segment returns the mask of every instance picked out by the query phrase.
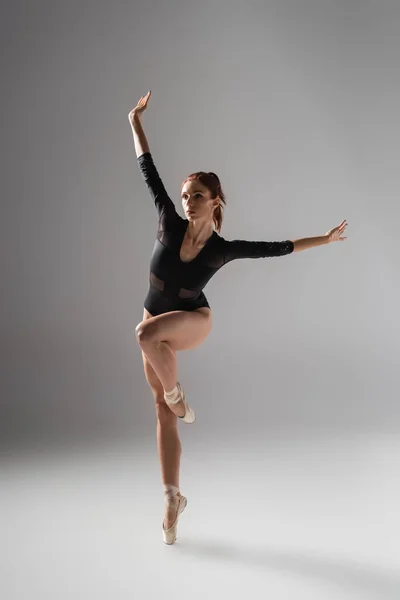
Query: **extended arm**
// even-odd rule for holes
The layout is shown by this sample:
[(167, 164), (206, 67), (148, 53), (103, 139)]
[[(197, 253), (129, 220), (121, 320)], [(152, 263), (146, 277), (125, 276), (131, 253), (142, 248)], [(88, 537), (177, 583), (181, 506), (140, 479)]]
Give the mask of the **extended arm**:
[(307, 249), (312, 247), (321, 245), (328, 244), (335, 241), (343, 241), (348, 238), (342, 235), (347, 227), (347, 223), (346, 218), (337, 226), (329, 230), (325, 235), (321, 236), (306, 238), (298, 239), (293, 241), (294, 249), (293, 251), (299, 251)]
[(297, 252), (311, 248), (317, 246), (327, 244), (329, 243), (329, 239), (327, 235), (323, 235), (321, 236), (304, 238), (293, 240), (293, 245), (294, 247), (293, 252)]
[(232, 241), (223, 240), (224, 265), (232, 260), (244, 258), (254, 258), (275, 257), (287, 255), (293, 252), (298, 252), (319, 245), (328, 244), (331, 240), (328, 234), (316, 237), (303, 238), (295, 240), (275, 241), (272, 242), (262, 241), (232, 240)]
[(242, 240), (238, 239), (229, 241), (221, 237), (220, 245), (223, 256), (223, 265), (233, 260), (248, 258), (259, 258), (283, 256), (292, 253), (294, 248), (294, 243), (290, 240), (269, 242), (267, 241), (256, 241)]

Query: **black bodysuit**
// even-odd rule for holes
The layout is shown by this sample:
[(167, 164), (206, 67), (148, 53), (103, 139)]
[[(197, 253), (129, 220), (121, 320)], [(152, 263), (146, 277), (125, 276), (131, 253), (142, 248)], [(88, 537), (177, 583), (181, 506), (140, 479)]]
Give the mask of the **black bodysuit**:
[(276, 257), (292, 253), (295, 245), (290, 240), (278, 242), (236, 240), (228, 241), (221, 237), (215, 230), (197, 256), (189, 262), (185, 262), (180, 259), (180, 249), (189, 222), (178, 214), (174, 204), (168, 195), (155, 166), (150, 151), (138, 157), (138, 165), (156, 206), (159, 217), (157, 235), (150, 263), (150, 286), (143, 306), (153, 316), (176, 310), (192, 311), (200, 307), (210, 307), (206, 297), (202, 291), (210, 279), (222, 266), (235, 259), (246, 258)]

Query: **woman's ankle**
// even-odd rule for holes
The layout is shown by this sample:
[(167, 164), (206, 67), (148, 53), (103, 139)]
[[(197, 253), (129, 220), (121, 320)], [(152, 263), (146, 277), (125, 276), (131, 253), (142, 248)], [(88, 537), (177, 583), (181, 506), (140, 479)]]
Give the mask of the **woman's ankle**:
[(176, 486), (172, 484), (163, 484), (164, 492), (164, 496), (167, 498), (172, 498), (176, 496), (180, 496), (179, 486)]

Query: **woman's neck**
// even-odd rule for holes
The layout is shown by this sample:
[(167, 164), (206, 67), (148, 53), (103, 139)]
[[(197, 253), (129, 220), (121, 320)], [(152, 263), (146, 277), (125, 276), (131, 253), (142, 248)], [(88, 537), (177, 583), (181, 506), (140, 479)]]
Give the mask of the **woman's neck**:
[(199, 220), (195, 221), (189, 221), (186, 233), (186, 238), (192, 241), (196, 244), (201, 244), (205, 242), (210, 238), (214, 231), (213, 221), (204, 221)]

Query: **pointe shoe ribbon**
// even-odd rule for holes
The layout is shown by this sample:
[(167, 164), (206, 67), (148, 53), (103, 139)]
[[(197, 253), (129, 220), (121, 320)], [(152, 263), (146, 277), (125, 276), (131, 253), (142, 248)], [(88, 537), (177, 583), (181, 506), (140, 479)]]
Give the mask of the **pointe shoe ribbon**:
[(175, 399), (169, 399), (165, 393), (164, 398), (168, 406), (179, 403), (181, 401), (183, 402), (185, 409), (185, 414), (181, 417), (178, 418), (187, 423), (193, 423), (196, 417), (193, 409), (189, 405), (186, 400), (185, 393), (181, 386), (179, 382), (177, 382), (176, 386), (178, 389), (178, 393)]

